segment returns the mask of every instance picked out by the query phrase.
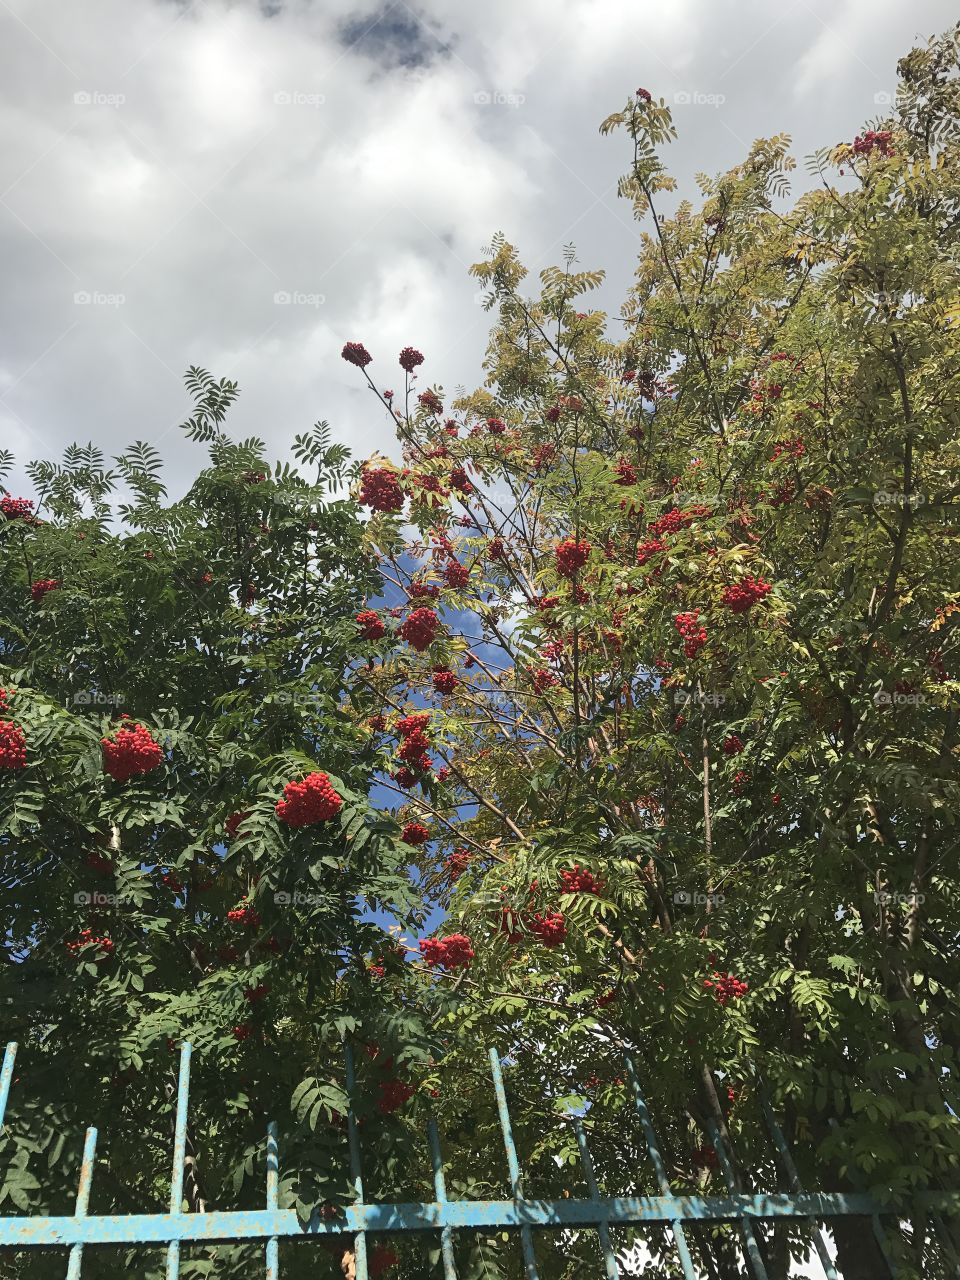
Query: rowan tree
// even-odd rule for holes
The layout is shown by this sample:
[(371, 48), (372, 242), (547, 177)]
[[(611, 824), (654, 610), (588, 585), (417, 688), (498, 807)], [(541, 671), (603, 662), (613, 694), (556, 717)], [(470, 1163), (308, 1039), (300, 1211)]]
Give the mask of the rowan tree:
[[(400, 975), (412, 998), (439, 1009), (450, 1031), (445, 1069), (478, 1105), (487, 1085), (478, 1042), (509, 1052), (518, 1137), (536, 1191), (555, 1195), (577, 1157), (569, 1110), (586, 1106), (599, 1179), (608, 1190), (658, 1191), (638, 1133), (627, 1136), (625, 1050), (635, 1057), (677, 1187), (724, 1189), (710, 1142), (711, 1124), (731, 1141), (739, 1188), (780, 1186), (758, 1099), (757, 1067), (792, 1144), (804, 1186), (843, 1190), (867, 1187), (897, 1206), (902, 1228), (891, 1243), (906, 1276), (948, 1274), (913, 1194), (955, 1186), (960, 1150), (957, 1111), (958, 670), (960, 495), (958, 277), (960, 123), (957, 30), (902, 59), (897, 107), (853, 138), (812, 157), (813, 187), (790, 201), (788, 137), (757, 140), (742, 164), (716, 178), (699, 175), (700, 202), (663, 203), (675, 186), (660, 157), (675, 131), (666, 102), (641, 89), (600, 130), (627, 133), (633, 159), (618, 188), (644, 226), (635, 278), (618, 317), (576, 308), (603, 273), (577, 270), (572, 250), (524, 297), (525, 268), (502, 234), (472, 271), (498, 310), (480, 389), (449, 404), (439, 382), (416, 392), (423, 353), (404, 349), (405, 400), (381, 390), (374, 343), (344, 348), (395, 421), (404, 464), (370, 458), (358, 489), (388, 584), (376, 667), (358, 672), (357, 708), (417, 838), (421, 871), (449, 917), (418, 965)], [(844, 1276), (873, 1280), (888, 1273), (867, 1219), (832, 1224)], [(500, 1175), (494, 1112), (474, 1130), (463, 1184), (491, 1186)], [(698, 1260), (712, 1277), (739, 1274), (728, 1228), (695, 1232)], [(805, 1228), (778, 1225), (763, 1242), (773, 1277), (810, 1248)], [(592, 1255), (565, 1235), (557, 1250), (544, 1243), (543, 1275), (579, 1275)], [(488, 1274), (520, 1275), (518, 1255), (485, 1244)], [(465, 1124), (463, 1104), (449, 1100), (452, 1127)]]
[[(358, 1115), (377, 1117), (381, 1173), (404, 1187), (401, 1116), (428, 1058), (417, 1017), (383, 997), (371, 981), (364, 957), (392, 943), (371, 913), (388, 907), (398, 922), (416, 922), (419, 911), (397, 825), (371, 808), (367, 796), (376, 757), (342, 706), (348, 671), (368, 656), (356, 617), (378, 577), (346, 488), (357, 470), (323, 422), (294, 441), (296, 464), (269, 464), (262, 440), (232, 441), (223, 424), (237, 387), (194, 368), (186, 380), (195, 402), (185, 436), (208, 446), (209, 460), (181, 499), (168, 499), (156, 450), (139, 442), (108, 465), (94, 446), (68, 448), (62, 464), (35, 462), (27, 468), (36, 494), (0, 500), (0, 803), (3, 1039), (20, 1042), (4, 1137), (0, 1202), (5, 1213), (72, 1213), (85, 1127), (100, 1129), (90, 1213), (164, 1213), (168, 1202), (177, 1073), (182, 1040), (194, 1045), (185, 1209), (263, 1206), (265, 1123), (276, 1120), (283, 1157), (281, 1204), (309, 1213), (349, 1198), (342, 1038), (358, 1049)], [(262, 1248), (184, 1249), (183, 1276), (244, 1275)], [(63, 1255), (25, 1252), (5, 1274), (36, 1278), (64, 1272)], [(165, 1275), (163, 1250), (124, 1251), (128, 1275)], [(84, 1258), (85, 1275), (115, 1275), (118, 1252), (106, 1249)], [(285, 1275), (317, 1275), (318, 1259), (299, 1252), (285, 1262)], [(337, 1257), (320, 1252), (332, 1275), (340, 1273)]]

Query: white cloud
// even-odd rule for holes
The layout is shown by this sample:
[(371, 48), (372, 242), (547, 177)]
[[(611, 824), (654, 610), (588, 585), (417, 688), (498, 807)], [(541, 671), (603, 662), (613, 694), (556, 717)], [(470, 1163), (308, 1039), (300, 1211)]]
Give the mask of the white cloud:
[[(477, 306), (467, 268), (498, 228), (518, 245), (533, 289), (538, 271), (575, 240), (580, 265), (607, 269), (609, 283), (589, 301), (615, 314), (633, 271), (639, 231), (614, 189), (629, 160), (624, 137), (598, 138), (598, 123), (643, 85), (672, 103), (677, 93), (723, 96), (723, 104), (676, 104), (679, 139), (666, 156), (684, 194), (693, 194), (693, 173), (729, 167), (756, 136), (787, 130), (800, 154), (851, 135), (877, 111), (874, 95), (892, 86), (896, 61), (918, 38), (950, 26), (953, 8), (942, 0), (868, 7), (865, 0), (804, 0), (777, 7), (751, 0), (732, 8), (698, 0), (625, 10), (617, 0), (492, 0), (485, 6), (301, 0), (100, 0), (93, 8), (55, 0), (13, 0), (0, 9), (0, 244), (6, 268), (0, 304), (5, 341), (0, 360), (0, 413), (20, 462), (92, 437), (113, 453), (136, 437), (161, 441), (176, 481), (185, 481), (203, 454), (169, 434), (188, 409), (181, 374), (192, 363), (240, 381), (241, 398), (229, 420), (238, 434), (261, 433), (281, 452), (294, 432), (323, 417), (358, 450), (392, 449), (388, 419), (338, 352), (346, 339), (363, 340), (376, 357), (371, 373), (382, 387), (403, 385), (395, 353), (409, 343), (426, 353), (419, 384), (479, 386), (490, 316)], [(324, 296), (323, 304), (276, 305), (277, 291)], [(77, 291), (123, 299), (123, 303), (74, 303)]]

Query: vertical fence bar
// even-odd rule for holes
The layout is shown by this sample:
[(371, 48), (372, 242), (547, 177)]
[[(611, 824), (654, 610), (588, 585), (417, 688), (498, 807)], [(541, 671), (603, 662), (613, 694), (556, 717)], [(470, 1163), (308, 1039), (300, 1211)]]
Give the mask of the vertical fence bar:
[(0, 1069), (0, 1127), (3, 1123), (12, 1079), (17, 1049), (17, 1044), (11, 1041), (6, 1047), (2, 1069)]
[[(353, 1053), (350, 1044), (345, 1042), (344, 1047), (346, 1070), (346, 1083), (349, 1102), (347, 1119), (351, 1174), (353, 1181), (357, 1207), (363, 1207), (364, 1199), (361, 1158), (358, 1129), (353, 1104), (353, 1095), (356, 1083)], [(356, 1280), (368, 1280), (366, 1237), (365, 1231), (360, 1231), (355, 1238), (355, 1262)]]
[[(489, 1054), (493, 1079), (513, 1196), (515, 1201), (523, 1200), (522, 1181), (516, 1149), (512, 1133), (499, 1057), (495, 1049), (491, 1048)], [(521, 1240), (527, 1280), (538, 1280), (531, 1228), (527, 1226), (521, 1226)]]
[[(780, 1155), (790, 1183), (791, 1189), (795, 1194), (803, 1191), (801, 1183), (784, 1135), (774, 1114), (763, 1086), (758, 1077), (758, 1091), (764, 1116), (768, 1130)], [(829, 1254), (823, 1232), (816, 1220), (810, 1217), (807, 1221), (812, 1229), (813, 1241), (827, 1280), (838, 1280), (838, 1275)]]
[[(97, 1129), (92, 1127), (86, 1131), (75, 1209), (75, 1217), (86, 1217), (89, 1201), (97, 1140)], [(80, 1242), (71, 1247), (69, 1258), (66, 1280), (80, 1280), (83, 1246)]]
[[(760, 1250), (752, 1222), (746, 1217), (740, 1220), (744, 1252), (757, 1280), (768, 1280), (766, 1268)], [(707, 1135), (717, 1154), (727, 1189), (732, 1195), (738, 1192), (732, 1163), (720, 1133), (713, 1121), (707, 1121)]]
[[(649, 1155), (654, 1168), (661, 1195), (671, 1199), (675, 1198), (668, 1178), (653, 1126), (640, 1087), (632, 1057), (627, 1053), (625, 1061), (637, 1111), (643, 1131)], [(683, 1224), (677, 1219), (673, 1219), (671, 1226), (685, 1280), (697, 1280), (687, 1242)]]
[(582, 1164), (591, 1202), (595, 1203), (598, 1211), (598, 1232), (601, 1244), (607, 1280), (619, 1280), (619, 1272), (614, 1252), (611, 1245), (608, 1223), (599, 1218), (599, 1190), (583, 1126), (580, 1117), (574, 1117), (573, 1124)]
[[(437, 1126), (434, 1117), (430, 1116), (428, 1122), (428, 1133), (433, 1174), (435, 1198), (439, 1205), (443, 1205), (447, 1203), (442, 1157)], [(441, 1246), (444, 1274), (444, 1280), (456, 1280), (456, 1273), (453, 1246), (453, 1229), (445, 1225), (441, 1230)]]
[[(183, 1042), (181, 1050), (174, 1141), (174, 1150), (169, 1213), (173, 1216), (180, 1216), (182, 1207), (189, 1093), (190, 1064), (192, 1049), (191, 1043)], [(167, 1257), (166, 1280), (179, 1280), (180, 1240), (171, 1240), (168, 1245)]]
[[(278, 1193), (279, 1185), (279, 1177), (278, 1144), (277, 1140), (278, 1130), (276, 1122), (270, 1121), (267, 1128), (266, 1165), (266, 1207), (268, 1211), (277, 1211), (279, 1203)], [(266, 1247), (266, 1280), (279, 1280), (278, 1238), (274, 1236), (269, 1238)]]

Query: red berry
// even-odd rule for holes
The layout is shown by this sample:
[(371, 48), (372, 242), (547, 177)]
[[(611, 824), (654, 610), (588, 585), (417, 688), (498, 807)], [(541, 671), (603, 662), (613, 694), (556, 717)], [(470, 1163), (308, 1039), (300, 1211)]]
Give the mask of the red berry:
[(361, 368), (365, 367), (373, 359), (367, 351), (363, 344), (355, 342), (349, 342), (344, 345), (341, 354), (343, 359)]
[(289, 781), (284, 788), (284, 797), (274, 807), (279, 820), (292, 827), (298, 827), (328, 821), (338, 814), (343, 804), (343, 799), (334, 789), (326, 772), (318, 771), (310, 774), (302, 781)]
[(356, 621), (360, 629), (361, 638), (370, 641), (375, 641), (383, 637), (386, 633), (386, 628), (378, 613), (372, 610), (364, 610), (356, 615)]
[(104, 769), (116, 781), (123, 782), (134, 776), (143, 776), (158, 767), (163, 757), (162, 749), (144, 725), (136, 723), (132, 729), (125, 727), (119, 728), (112, 738), (101, 738)]

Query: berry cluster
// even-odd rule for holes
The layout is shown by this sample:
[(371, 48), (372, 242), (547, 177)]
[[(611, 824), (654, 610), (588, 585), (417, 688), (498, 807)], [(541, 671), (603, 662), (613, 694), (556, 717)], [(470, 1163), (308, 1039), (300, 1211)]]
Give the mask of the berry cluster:
[(636, 468), (630, 461), (624, 458), (619, 458), (614, 465), (614, 469), (617, 476), (616, 484), (623, 486), (631, 486), (637, 483), (638, 476)]
[(261, 923), (261, 915), (248, 904), (245, 897), (238, 905), (227, 913), (227, 920), (239, 924), (244, 928), (254, 929), (259, 927)]
[(705, 990), (713, 990), (716, 999), (719, 1004), (725, 1006), (729, 1001), (742, 998), (749, 989), (748, 984), (740, 980), (734, 975), (729, 973), (725, 976), (714, 970), (712, 979), (705, 979), (703, 985)]
[(134, 776), (143, 776), (159, 766), (163, 756), (162, 749), (144, 725), (136, 723), (132, 729), (124, 727), (118, 729), (112, 739), (106, 737), (101, 739), (104, 769), (115, 781), (123, 782)]
[(560, 679), (555, 673), (547, 669), (541, 668), (532, 671), (531, 678), (533, 689), (536, 695), (541, 695), (547, 692), (547, 690), (560, 684)]
[(225, 822), (225, 828), (227, 835), (230, 839), (236, 838), (240, 826), (249, 815), (249, 811), (237, 811), (228, 816)]
[(699, 624), (699, 608), (691, 612), (677, 614), (674, 620), (674, 624), (677, 631), (684, 640), (684, 653), (687, 658), (693, 659), (707, 643), (707, 633), (705, 628)]
[(275, 811), (279, 820), (292, 827), (300, 827), (330, 820), (338, 814), (343, 804), (343, 799), (334, 789), (327, 774), (321, 771), (311, 773), (301, 782), (291, 781), (284, 786), (284, 798), (276, 803)]
[(441, 939), (432, 938), (420, 940), (419, 948), (427, 964), (431, 966), (451, 970), (462, 967), (467, 967), (475, 955), (470, 938), (462, 934), (453, 934)]
[(362, 368), (371, 362), (372, 357), (362, 343), (354, 342), (348, 342), (343, 347), (341, 353), (342, 358), (348, 362)]
[(361, 504), (368, 506), (375, 511), (394, 513), (402, 510), (404, 497), (397, 473), (388, 467), (375, 468), (367, 466), (362, 473), (359, 500)]
[(376, 1280), (388, 1270), (397, 1264), (399, 1260), (398, 1254), (392, 1247), (382, 1244), (376, 1244), (371, 1251), (368, 1262), (368, 1272), (372, 1280)]
[(750, 774), (743, 770), (738, 770), (735, 774), (733, 780), (732, 787), (734, 794), (738, 796), (742, 795), (744, 790), (750, 779)]
[(417, 821), (413, 821), (404, 825), (401, 832), (401, 839), (406, 843), (415, 846), (423, 845), (430, 837), (429, 829), (423, 824)]
[(424, 356), (418, 351), (413, 348), (408, 346), (401, 351), (399, 358), (399, 362), (401, 366), (407, 373), (411, 373), (415, 368), (424, 362)]
[(444, 569), (444, 578), (449, 588), (458, 589), (466, 586), (469, 580), (470, 572), (469, 567), (456, 560), (451, 560)]
[(738, 754), (743, 750), (744, 746), (742, 739), (736, 734), (729, 734), (724, 740), (722, 746), (723, 753), (728, 756), (734, 756)]
[(594, 875), (592, 871), (586, 868), (582, 868), (579, 863), (575, 863), (572, 869), (560, 871), (561, 891), (568, 894), (585, 893), (599, 895), (605, 887), (605, 882)]
[(24, 733), (21, 727), (10, 721), (0, 720), (0, 769), (19, 770), (26, 768), (26, 741)]
[(782, 455), (798, 461), (804, 457), (806, 451), (803, 437), (796, 437), (780, 442), (775, 446), (770, 458), (771, 462), (777, 461)]
[(243, 1023), (235, 1026), (231, 1029), (231, 1033), (235, 1039), (239, 1042), (245, 1041), (251, 1034), (252, 1028), (249, 1023)]
[(572, 578), (586, 563), (592, 550), (590, 541), (567, 538), (557, 545), (555, 552), (556, 568), (559, 575), (566, 578)]
[(50, 579), (35, 580), (31, 585), (31, 595), (34, 602), (37, 603), (42, 600), (47, 593), (60, 587), (62, 583), (58, 580)]
[(372, 641), (380, 640), (386, 633), (386, 628), (380, 616), (374, 610), (363, 610), (356, 615), (356, 621), (360, 629), (361, 639)]
[(652, 94), (645, 88), (641, 87), (636, 90), (636, 96), (643, 102), (648, 103), (652, 101)]
[(378, 1108), (382, 1114), (389, 1114), (396, 1110), (410, 1099), (416, 1091), (412, 1085), (396, 1080), (380, 1081), (379, 1090)]
[(472, 860), (472, 854), (468, 848), (460, 848), (449, 854), (444, 861), (444, 877), (448, 882), (453, 883), (466, 871)]
[(881, 155), (888, 157), (895, 154), (891, 146), (891, 131), (886, 130), (880, 131), (867, 130), (863, 135), (858, 135), (854, 140), (852, 145), (854, 153), (860, 155), (869, 155), (875, 150), (879, 151)]
[(725, 587), (721, 597), (721, 603), (736, 614), (744, 614), (757, 602), (763, 599), (771, 590), (770, 584), (751, 575), (747, 575), (738, 583)]
[(429, 608), (422, 607), (414, 610), (403, 623), (399, 630), (400, 637), (411, 645), (417, 652), (422, 652), (430, 646), (436, 637), (440, 624), (436, 612)]
[(438, 395), (432, 390), (429, 389), (419, 394), (418, 399), (419, 404), (426, 409), (431, 412), (438, 415), (443, 412), (443, 404)]
[(469, 495), (475, 490), (468, 477), (465, 469), (461, 466), (454, 466), (449, 473), (449, 483), (451, 488), (464, 495)]
[(75, 955), (85, 947), (89, 945), (96, 945), (104, 954), (98, 957), (98, 961), (105, 959), (114, 951), (114, 944), (111, 939), (94, 935), (90, 928), (81, 931), (79, 938), (66, 944), (68, 951)]
[(554, 947), (563, 943), (567, 935), (567, 928), (563, 914), (559, 912), (553, 912), (545, 915), (535, 914), (529, 922), (529, 928), (531, 932), (538, 936), (545, 946)]
[(534, 452), (532, 458), (532, 463), (534, 470), (539, 471), (551, 464), (555, 459), (557, 455), (557, 451), (556, 447), (548, 443), (538, 445)]
[(672, 508), (665, 512), (656, 520), (649, 523), (648, 528), (655, 538), (660, 538), (667, 534), (675, 534), (690, 526), (695, 519), (710, 514), (710, 508), (701, 504), (695, 504), (687, 509)]
[(489, 434), (494, 435), (501, 435), (505, 433), (506, 429), (506, 424), (498, 418), (487, 418), (486, 423)]
[(642, 566), (655, 555), (666, 550), (666, 546), (664, 542), (658, 538), (645, 540), (638, 546), (636, 556), (636, 562), (638, 566)]
[(452, 694), (455, 690), (458, 683), (457, 676), (453, 672), (446, 669), (439, 668), (434, 670), (432, 677), (432, 682), (435, 690), (444, 695)]
[(21, 519), (26, 520), (31, 520), (34, 503), (30, 500), (23, 498), (15, 498), (6, 492), (0, 502), (0, 511), (7, 520)]
[(268, 993), (270, 989), (269, 984), (264, 983), (260, 983), (253, 987), (244, 990), (243, 996), (246, 1001), (251, 1004), (255, 1004), (264, 998)]

